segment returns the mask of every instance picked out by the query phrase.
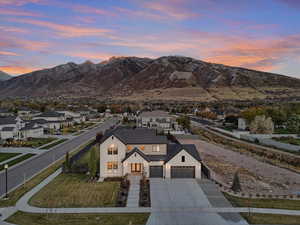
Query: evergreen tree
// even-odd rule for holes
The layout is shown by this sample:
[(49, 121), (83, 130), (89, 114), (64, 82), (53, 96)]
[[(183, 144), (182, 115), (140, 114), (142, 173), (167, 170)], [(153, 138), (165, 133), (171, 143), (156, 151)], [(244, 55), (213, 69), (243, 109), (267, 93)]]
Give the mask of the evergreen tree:
[(241, 190), (240, 179), (239, 181), (238, 170), (234, 175), (233, 181), (231, 189), (235, 192), (240, 192)]

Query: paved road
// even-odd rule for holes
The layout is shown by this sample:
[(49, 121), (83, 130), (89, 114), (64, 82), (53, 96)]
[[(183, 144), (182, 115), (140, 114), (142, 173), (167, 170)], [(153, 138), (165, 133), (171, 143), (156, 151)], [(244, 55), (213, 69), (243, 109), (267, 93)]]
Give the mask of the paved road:
[[(81, 145), (85, 143), (95, 136), (97, 132), (102, 132), (109, 128), (117, 122), (117, 118), (112, 118), (99, 126), (92, 129), (72, 139), (52, 148), (51, 151), (45, 151), (43, 154), (37, 155), (13, 167), (8, 170), (8, 190), (11, 191), (22, 184), (24, 182), (24, 178), (28, 179), (49, 166), (49, 165), (58, 160), (64, 156), (66, 152), (74, 150)], [(0, 196), (3, 196), (5, 193), (5, 174), (3, 170), (0, 174)]]
[(151, 179), (150, 183), (151, 187), (151, 202), (153, 210), (146, 225), (234, 225), (232, 224), (247, 225), (246, 221), (242, 220), (236, 221), (228, 220), (214, 211), (205, 212), (205, 210), (210, 209), (211, 205), (203, 191), (197, 183), (195, 179), (156, 179)]

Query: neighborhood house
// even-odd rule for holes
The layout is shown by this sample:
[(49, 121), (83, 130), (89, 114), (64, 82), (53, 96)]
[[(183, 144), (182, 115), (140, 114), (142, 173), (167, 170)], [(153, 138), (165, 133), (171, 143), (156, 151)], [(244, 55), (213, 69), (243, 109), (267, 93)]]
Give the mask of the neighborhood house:
[(195, 145), (185, 145), (170, 143), (166, 137), (167, 136), (157, 135), (157, 134), (155, 129), (142, 128), (129, 128), (119, 127), (105, 133), (100, 145), (100, 179), (103, 179), (107, 177), (114, 177), (123, 176), (127, 174), (140, 174), (149, 177), (180, 178), (201, 178), (201, 159)]

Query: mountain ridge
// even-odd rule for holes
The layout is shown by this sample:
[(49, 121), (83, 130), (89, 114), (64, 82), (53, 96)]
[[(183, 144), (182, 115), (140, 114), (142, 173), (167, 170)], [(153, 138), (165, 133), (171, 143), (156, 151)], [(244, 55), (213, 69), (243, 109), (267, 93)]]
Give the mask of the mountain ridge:
[(12, 78), (12, 76), (2, 71), (0, 71), (0, 81), (8, 80)]
[(114, 57), (108, 60), (98, 63), (93, 63), (89, 61), (79, 64), (71, 62), (56, 66), (52, 68), (36, 71), (15, 77), (7, 81), (0, 82), (0, 95), (7, 97), (25, 96), (34, 97), (64, 96), (69, 97), (94, 96), (101, 98), (126, 99), (142, 100), (145, 99), (158, 99), (167, 100), (171, 99), (203, 101), (228, 100), (261, 99), (278, 97), (300, 97), (300, 79), (289, 77), (288, 76), (219, 64), (210, 63), (188, 57), (180, 56), (163, 56), (156, 59), (133, 57)]

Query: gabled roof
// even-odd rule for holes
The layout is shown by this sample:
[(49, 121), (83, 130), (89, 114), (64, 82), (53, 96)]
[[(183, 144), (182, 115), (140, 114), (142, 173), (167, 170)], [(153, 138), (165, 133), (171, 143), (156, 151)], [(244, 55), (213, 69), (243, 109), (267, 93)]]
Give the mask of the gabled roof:
[(33, 130), (42, 128), (42, 127), (33, 122), (26, 124), (25, 127), (21, 128), (21, 131), (29, 130)]
[(182, 144), (184, 145), (178, 144), (168, 144), (167, 149), (167, 158), (165, 162), (166, 163), (172, 159), (174, 157), (180, 152), (183, 150), (184, 150), (188, 153), (199, 162), (202, 161), (198, 152), (195, 146), (196, 145), (190, 144)]
[(47, 111), (49, 112), (45, 112), (39, 115), (36, 116), (38, 117), (60, 117), (64, 116), (64, 113), (61, 113), (53, 111)]
[(158, 111), (147, 111), (143, 112), (138, 116), (143, 117), (170, 117), (172, 116), (168, 114), (170, 113), (160, 110), (156, 110)]
[(101, 143), (105, 141), (105, 140), (113, 135), (117, 137), (121, 141), (125, 144), (167, 144), (168, 142), (166, 136), (156, 135), (156, 131), (155, 129), (141, 128), (137, 128), (133, 129), (133, 128), (122, 127), (118, 127), (116, 128), (111, 130), (105, 133), (102, 139)]
[(150, 160), (147, 155), (145, 155), (142, 151), (135, 147), (135, 148), (130, 151), (131, 152), (126, 153), (126, 155), (124, 159), (123, 158), (122, 162), (126, 161), (129, 157), (136, 153), (138, 154), (147, 161), (150, 162)]

